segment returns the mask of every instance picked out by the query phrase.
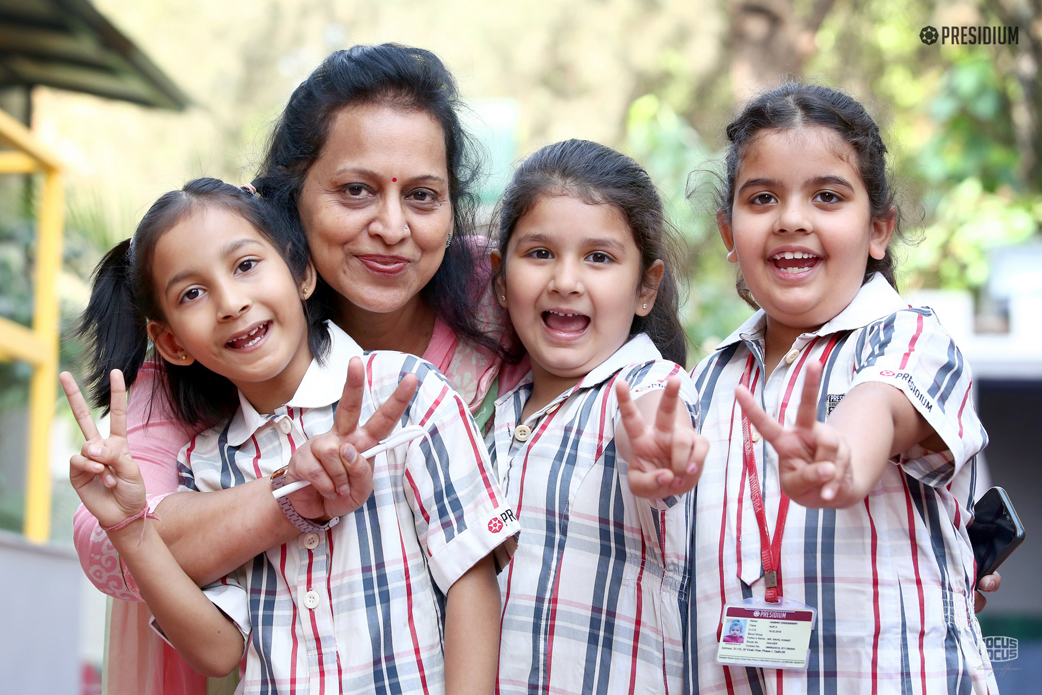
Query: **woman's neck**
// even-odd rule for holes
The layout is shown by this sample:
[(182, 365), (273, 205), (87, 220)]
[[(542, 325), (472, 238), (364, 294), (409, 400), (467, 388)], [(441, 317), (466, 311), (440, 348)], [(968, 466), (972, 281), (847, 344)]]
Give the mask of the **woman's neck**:
[(432, 336), (436, 318), (435, 312), (417, 295), (398, 311), (387, 313), (376, 313), (365, 310), (345, 300), (341, 300), (338, 310), (337, 324), (365, 350), (394, 350), (420, 356), (426, 352)]

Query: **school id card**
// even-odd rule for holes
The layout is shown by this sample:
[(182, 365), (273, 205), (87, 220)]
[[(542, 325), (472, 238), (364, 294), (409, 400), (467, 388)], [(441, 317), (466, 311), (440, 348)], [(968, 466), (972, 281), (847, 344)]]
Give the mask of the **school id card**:
[(721, 627), (716, 662), (722, 665), (735, 666), (748, 666), (778, 669), (806, 669), (809, 657), (809, 644), (816, 617), (816, 609), (801, 603), (783, 598), (777, 603), (769, 603), (762, 599), (753, 598), (737, 603), (725, 605)]

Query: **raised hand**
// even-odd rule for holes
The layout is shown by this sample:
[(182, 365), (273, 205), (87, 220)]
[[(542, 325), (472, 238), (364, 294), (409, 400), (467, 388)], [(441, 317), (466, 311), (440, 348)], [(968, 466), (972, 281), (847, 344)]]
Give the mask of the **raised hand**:
[(813, 360), (808, 365), (794, 428), (785, 428), (764, 411), (745, 387), (739, 386), (736, 390), (736, 397), (749, 421), (776, 451), (779, 461), (781, 487), (788, 497), (806, 508), (846, 507), (844, 494), (853, 486), (853, 473), (850, 448), (838, 430), (816, 419), (818, 389), (823, 366)]
[(390, 434), (407, 408), (417, 387), (417, 377), (411, 373), (404, 376), (393, 394), (363, 425), (359, 426), (364, 390), (365, 371), (361, 358), (355, 357), (350, 360), (343, 393), (334, 415), (334, 425), (330, 431), (311, 438), (293, 453), (286, 476), (286, 481), (309, 480), (311, 485), (288, 496), (298, 513), (309, 519), (329, 518), (350, 513), (363, 505), (373, 491), (373, 463), (360, 457), (358, 452), (368, 449)]
[(95, 425), (89, 407), (70, 372), (61, 372), (59, 378), (78, 424), (86, 440), (81, 453), (70, 458), (70, 480), (87, 509), (96, 517), (102, 526), (112, 526), (140, 512), (146, 502), (146, 490), (139, 468), (131, 457), (126, 437), (126, 389), (121, 371), (113, 370), (110, 375), (110, 437), (102, 438)]
[[(686, 413), (681, 412), (679, 394), (681, 380), (675, 376), (669, 380), (655, 410), (654, 425), (649, 426), (631, 396), (628, 384), (620, 378), (616, 383), (616, 392), (623, 427), (626, 435), (625, 443), (618, 447), (629, 465), (628, 480), (631, 491), (637, 496), (658, 499), (685, 493), (693, 489), (698, 480), (709, 445), (708, 440), (695, 432)], [(644, 399), (653, 398), (655, 394), (650, 394)], [(617, 446), (620, 438), (616, 434)]]

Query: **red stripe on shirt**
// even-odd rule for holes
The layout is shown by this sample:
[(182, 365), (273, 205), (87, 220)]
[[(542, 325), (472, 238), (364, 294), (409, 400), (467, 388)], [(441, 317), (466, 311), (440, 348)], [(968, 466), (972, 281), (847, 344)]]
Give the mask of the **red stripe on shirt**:
[[(473, 451), (476, 463), (477, 461), (486, 492), (494, 508), (498, 508), (500, 503), (490, 482), (486, 467), (480, 464), (481, 458), (481, 449), (479, 449), (477, 441), (470, 425), (470, 413), (466, 406), (457, 395), (454, 399), (459, 413), (460, 419), (463, 424)], [(485, 448), (482, 442), (482, 448)]]
[(906, 366), (911, 354), (914, 350), (917, 341), (922, 332), (924, 324), (923, 321), (923, 315), (917, 312), (917, 328), (915, 333), (911, 339), (907, 350), (902, 358), (899, 368), (903, 370)]
[(870, 496), (863, 499), (869, 521), (870, 531), (872, 567), (873, 605), (874, 626), (872, 661), (872, 693), (875, 695), (878, 691), (877, 675), (878, 671), (878, 652), (881, 629), (878, 570), (877, 557), (878, 538), (869, 502)]
[(910, 546), (919, 604), (920, 627), (919, 632), (919, 650), (921, 665), (921, 672), (922, 692), (927, 693), (925, 657), (924, 645), (925, 633), (925, 605), (923, 588), (919, 570), (918, 551), (915, 530), (915, 522), (913, 504), (908, 486), (907, 478), (902, 475), (902, 481), (905, 493)]
[[(334, 543), (334, 536), (331, 528), (326, 530), (328, 548), (326, 580), (330, 611), (331, 622), (333, 627), (334, 641), (336, 633), (336, 617), (334, 613), (334, 604), (331, 589), (331, 583), (333, 563)], [(337, 644), (336, 655), (339, 694), (343, 695), (343, 674), (340, 656), (340, 648)]]
[(636, 582), (636, 611), (634, 629), (633, 645), (631, 659), (631, 669), (629, 691), (630, 695), (635, 692), (635, 685), (637, 670), (637, 657), (639, 649), (640, 633), (640, 628), (642, 620), (642, 580), (646, 563), (646, 544), (643, 539), (642, 533), (642, 552), (641, 563)]
[[(319, 692), (325, 693), (325, 671), (322, 638), (317, 624), (316, 609), (309, 609), (309, 616), (315, 644), (315, 650), (318, 662), (319, 682)], [(313, 591), (313, 576), (314, 554), (313, 550), (307, 549), (308, 557), (306, 575), (306, 588), (308, 592)]]
[(421, 654), (419, 642), (414, 620), (413, 611), (412, 585), (411, 583), (408, 559), (400, 524), (398, 527), (403, 564), (408, 612), (408, 622), (413, 646), (413, 650), (424, 695), (429, 695), (426, 676)]
[(256, 453), (252, 463), (255, 475), (258, 479), (263, 477), (259, 464), (261, 457), (261, 450), (256, 438), (255, 434), (250, 436)]
[(296, 631), (297, 620), (298, 620), (296, 600), (292, 596), (292, 592), (286, 574), (287, 550), (287, 545), (283, 544), (280, 549), (280, 569), (284, 583), (291, 592), (292, 618), (291, 636), (292, 644), (291, 653), (290, 684), (291, 694), (297, 692), (297, 682), (296, 670), (297, 664), (298, 642)]

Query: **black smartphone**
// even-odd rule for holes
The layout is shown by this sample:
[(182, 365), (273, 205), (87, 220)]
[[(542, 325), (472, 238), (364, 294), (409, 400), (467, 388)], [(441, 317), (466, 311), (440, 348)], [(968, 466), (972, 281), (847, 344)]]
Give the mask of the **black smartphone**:
[(977, 565), (977, 580), (995, 571), (1001, 564), (1024, 540), (1025, 530), (1013, 507), (1005, 490), (1000, 487), (992, 487), (974, 504), (974, 519), (968, 530)]

